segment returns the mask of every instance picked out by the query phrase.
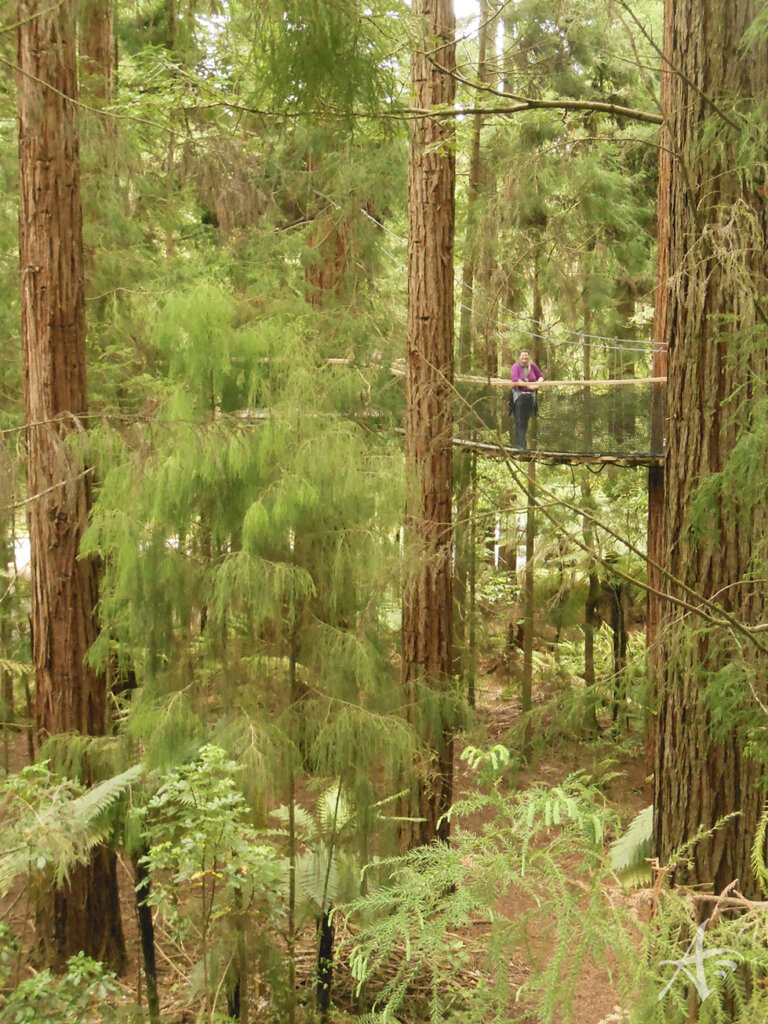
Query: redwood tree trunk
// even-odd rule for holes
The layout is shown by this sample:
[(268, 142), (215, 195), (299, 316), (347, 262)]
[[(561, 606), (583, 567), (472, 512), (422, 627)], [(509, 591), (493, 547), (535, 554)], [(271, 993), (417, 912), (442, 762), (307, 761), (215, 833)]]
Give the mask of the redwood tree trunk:
[[(451, 579), (452, 503), (453, 266), (455, 169), (451, 126), (433, 117), (420, 117), (411, 122), (409, 177), (409, 256), (406, 401), (406, 468), (408, 489), (405, 521), (411, 557), (404, 584), (402, 618), (402, 676), (406, 701), (420, 725), (431, 753), (420, 788), (419, 810), (423, 819), (416, 842), (448, 837), (448, 822), (440, 819), (450, 806), (452, 794), (453, 740), (450, 711), (452, 676), (455, 670), (452, 637), (452, 583)], [(414, 0), (413, 12), (424, 20), (425, 34), (412, 59), (412, 83), (415, 107), (422, 109), (454, 101), (454, 81), (445, 70), (455, 67), (453, 0)]]
[(79, 41), (82, 60), (81, 65), (84, 87), (83, 91), (88, 93), (89, 99), (109, 103), (113, 97), (113, 90), (115, 55), (114, 16), (112, 0), (81, 0)]
[[(35, 724), (38, 740), (66, 731), (99, 736), (105, 729), (105, 684), (84, 661), (86, 653), (96, 636), (97, 575), (92, 561), (78, 558), (80, 541), (88, 520), (89, 480), (70, 443), (72, 432), (81, 428), (86, 413), (85, 330), (78, 129), (76, 99), (75, 0), (52, 6), (41, 0), (22, 0), (19, 6), (17, 97), (19, 117), (21, 314), (24, 357), (27, 475), (32, 572), (32, 637), (36, 687)], [(121, 969), (125, 953), (117, 897), (114, 857), (102, 848), (88, 866), (74, 870), (70, 884), (56, 893), (38, 915), (40, 937), (47, 959), (56, 965), (80, 949)]]
[[(346, 297), (346, 277), (349, 259), (348, 254), (350, 227), (347, 216), (342, 217), (329, 202), (327, 208), (315, 215), (307, 240), (309, 258), (305, 266), (306, 300), (311, 306), (322, 308), (334, 300), (343, 302)], [(311, 153), (307, 159), (307, 174), (310, 180), (314, 179), (316, 172), (315, 161)]]
[[(475, 274), (480, 248), (480, 240), (478, 236), (479, 208), (481, 185), (488, 176), (481, 153), (481, 141), (483, 122), (483, 114), (472, 114), (472, 129), (466, 203), (466, 228), (462, 268), (461, 305), (459, 318), (458, 357), (460, 373), (471, 373), (475, 346), (472, 338), (478, 329), (480, 303), (474, 289)], [(490, 78), (487, 57), (491, 35), (491, 21), (488, 0), (480, 0), (480, 26), (478, 32), (478, 78), (480, 82), (488, 82)], [(498, 367), (494, 366), (492, 376), (496, 373)]]
[[(707, 514), (692, 521), (694, 495), (726, 466), (743, 429), (756, 380), (766, 380), (765, 327), (756, 313), (755, 297), (761, 302), (766, 294), (765, 212), (760, 194), (738, 170), (741, 135), (712, 105), (713, 99), (733, 122), (734, 99), (747, 109), (765, 99), (768, 83), (768, 46), (759, 42), (745, 57), (737, 52), (743, 33), (757, 13), (753, 0), (667, 0), (667, 54), (673, 73), (669, 75), (669, 135), (674, 157), (661, 174), (669, 173), (668, 204), (662, 196), (659, 236), (662, 298), (656, 339), (667, 343), (669, 354), (668, 408), (669, 430), (663, 534), (665, 568), (748, 624), (764, 619), (766, 593), (761, 581), (749, 580), (751, 554), (765, 537), (765, 514), (748, 501), (715, 490)], [(746, 756), (743, 737), (734, 724), (716, 734), (705, 688), (722, 666), (739, 661), (739, 649), (727, 631), (703, 630), (701, 621), (681, 620), (680, 609), (662, 601), (658, 666), (659, 697), (655, 783), (655, 851), (663, 863), (702, 826), (711, 827), (721, 816), (738, 811), (740, 816), (692, 849), (690, 870), (677, 869), (674, 880), (714, 883), (716, 892), (737, 877), (742, 891), (754, 896), (757, 888), (750, 864), (750, 846), (761, 807), (758, 766)], [(735, 402), (726, 401), (736, 389), (741, 389)]]

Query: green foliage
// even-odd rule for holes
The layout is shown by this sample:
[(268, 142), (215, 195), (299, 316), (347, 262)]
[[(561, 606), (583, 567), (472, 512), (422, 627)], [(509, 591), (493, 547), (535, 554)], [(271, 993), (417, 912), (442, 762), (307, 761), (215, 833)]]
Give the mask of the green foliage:
[(756, 878), (764, 894), (768, 894), (768, 868), (765, 861), (766, 835), (768, 831), (768, 804), (764, 809), (756, 830), (751, 852), (750, 862)]
[(26, 876), (39, 888), (53, 884), (60, 885), (68, 879), (72, 867), (77, 863), (86, 863), (93, 848), (111, 837), (115, 826), (113, 814), (115, 806), (142, 774), (142, 766), (135, 766), (84, 791), (76, 782), (53, 775), (46, 764), (38, 764), (6, 777), (0, 787), (4, 799), (3, 838), (0, 854), (0, 894), (7, 894), (18, 876)]
[[(540, 1020), (566, 1019), (570, 991), (587, 955), (601, 961), (609, 949), (627, 956), (632, 945), (620, 929), (605, 930), (600, 881), (602, 844), (606, 831), (616, 826), (601, 794), (583, 775), (573, 775), (554, 788), (540, 786), (506, 796), (493, 786), (488, 794), (475, 793), (452, 808), (452, 845), (436, 844), (377, 866), (390, 872), (390, 882), (346, 908), (347, 919), (356, 921), (350, 959), (355, 978), (377, 992), (372, 1020), (388, 1020), (408, 1012), (412, 985), (426, 974), (433, 980), (429, 1019), (437, 1022), (452, 1012), (460, 1020), (506, 1020), (513, 1000), (537, 999)], [(510, 991), (507, 966), (515, 948), (525, 948), (531, 926), (544, 931), (551, 946), (550, 961), (517, 993)], [(504, 769), (508, 758), (495, 747), (487, 752), (469, 749), (465, 759), (480, 766), (496, 761), (497, 769)], [(481, 973), (481, 982), (471, 989), (461, 985), (462, 971), (468, 963)], [(478, 829), (464, 829), (463, 819), (482, 810), (485, 823)], [(581, 863), (580, 884), (575, 887), (566, 866), (575, 859)], [(385, 963), (391, 978), (382, 985), (378, 979)]]
[(7, 923), (3, 921), (0, 925), (0, 990), (8, 990), (15, 963), (19, 954), (19, 945)]
[(652, 849), (653, 807), (652, 804), (638, 813), (621, 836), (612, 843), (610, 850), (610, 862), (624, 885), (646, 884), (651, 880), (650, 865), (646, 862), (651, 855)]
[(501, 744), (496, 744), (486, 750), (470, 746), (465, 747), (460, 755), (460, 760), (466, 761), (471, 769), (477, 773), (478, 783), (487, 785), (499, 782), (502, 775), (509, 768), (513, 761), (509, 748)]
[[(242, 902), (268, 918), (276, 911), (272, 904), (274, 887), (282, 868), (272, 849), (259, 840), (258, 834), (247, 822), (248, 808), (235, 783), (235, 776), (242, 770), (219, 748), (207, 744), (199, 752), (197, 759), (172, 771), (147, 803), (144, 813), (146, 820), (144, 835), (150, 850), (144, 859), (152, 881), (150, 904), (161, 907), (181, 935), (191, 928), (202, 929), (230, 912), (236, 894), (244, 894)], [(176, 894), (182, 887), (196, 893), (196, 906), (182, 911)]]
[[(476, 794), (455, 808), (452, 844), (419, 849), (384, 865), (390, 873), (389, 883), (345, 909), (354, 927), (350, 960), (354, 976), (374, 1002), (368, 1020), (415, 1019), (501, 1022), (520, 1012), (541, 1022), (572, 1020), (572, 999), (583, 983), (594, 983), (594, 965), (611, 961), (610, 983), (619, 1018), (637, 1024), (686, 1024), (695, 1000), (698, 1021), (756, 1024), (765, 1017), (766, 925), (762, 909), (744, 907), (733, 917), (724, 906), (698, 927), (687, 896), (679, 890), (662, 890), (656, 915), (646, 924), (609, 880), (615, 869), (631, 867), (648, 835), (649, 808), (643, 811), (605, 857), (601, 841), (615, 826), (596, 787), (583, 777), (571, 777), (558, 786), (504, 796), (494, 786), (486, 797)], [(465, 760), (480, 766), (495, 762), (501, 770), (507, 758), (492, 750), (468, 749)], [(461, 817), (483, 808), (494, 811), (479, 829), (462, 829)], [(524, 983), (517, 988), (510, 985), (509, 963), (525, 962)], [(673, 855), (670, 865), (689, 857), (692, 846), (713, 832), (702, 829), (688, 846)], [(426, 1002), (418, 996), (429, 978), (431, 998)], [(754, 848), (762, 850), (765, 832), (762, 824)], [(583, 869), (574, 877), (573, 858), (582, 860)]]
[[(352, 899), (359, 893), (361, 864), (355, 853), (355, 826), (359, 823), (354, 809), (343, 792), (342, 785), (337, 782), (321, 792), (311, 813), (298, 804), (294, 806), (294, 841), (300, 844), (301, 851), (295, 861), (296, 905), (299, 926), (307, 920), (318, 921), (335, 905)], [(289, 808), (282, 806), (272, 812), (272, 816), (286, 827), (289, 821)]]
[(242, 934), (248, 935), (252, 953), (258, 956), (264, 970), (274, 958), (274, 948), (267, 936), (279, 921), (283, 912), (280, 899), (285, 866), (250, 823), (247, 804), (234, 779), (242, 770), (220, 747), (205, 745), (195, 760), (170, 771), (142, 812), (144, 823), (142, 836), (149, 849), (143, 859), (149, 878), (148, 892), (139, 894), (161, 914), (172, 940), (183, 947), (192, 940), (200, 949), (201, 963), (189, 980), (193, 990), (201, 991), (207, 1007), (214, 1012), (221, 977), (225, 973)]
[[(690, 1018), (692, 1003), (696, 1008), (696, 1019), (707, 1024), (728, 1021), (737, 1024), (756, 1024), (765, 1018), (768, 1002), (762, 981), (768, 968), (765, 943), (766, 935), (764, 916), (755, 912), (733, 916), (727, 913), (714, 914), (699, 925), (686, 902), (666, 893), (652, 927), (646, 930), (644, 950), (650, 965), (648, 984), (637, 1000), (631, 1019), (639, 1024), (685, 1024)], [(680, 968), (680, 962), (688, 959), (688, 969), (695, 973), (697, 980), (695, 989)], [(697, 950), (700, 965), (694, 966)]]
[[(96, 504), (83, 550), (103, 565), (99, 619), (102, 632), (89, 657), (111, 679), (133, 673), (137, 688), (118, 698), (119, 751), (56, 739), (54, 762), (76, 772), (87, 759), (139, 760), (158, 787), (147, 807), (131, 807), (121, 839), (132, 854), (149, 842), (150, 899), (171, 940), (203, 951), (190, 983), (216, 1009), (216, 989), (244, 931), (265, 977), (275, 965), (257, 937), (282, 924), (286, 867), (253, 825), (292, 790), (335, 778), (311, 812), (297, 807), (299, 897), (309, 917), (358, 890), (357, 864), (390, 853), (395, 825), (379, 809), (392, 792), (415, 781), (426, 735), (465, 722), (462, 694), (420, 691), (417, 709), (405, 711), (399, 685), (397, 604), (403, 567), (397, 541), (403, 503), (401, 441), (384, 429), (400, 421), (403, 388), (389, 373), (389, 357), (401, 354), (405, 314), (405, 126), (394, 115), (407, 100), (404, 56), (418, 31), (406, 6), (388, 2), (138, 3), (117, 13), (121, 72), (108, 128), (82, 109), (89, 335), (90, 458), (97, 467)], [(628, 961), (626, 932), (607, 919), (598, 892), (611, 881), (600, 848), (617, 823), (584, 775), (505, 799), (501, 789), (519, 762), (503, 745), (464, 752), (486, 793), (454, 809), (455, 847), (417, 851), (397, 863), (376, 860), (369, 873), (392, 884), (359, 906), (364, 925), (356, 976), (367, 979), (391, 949), (405, 950), (401, 971), (381, 1000), (402, 1004), (409, 978), (433, 967), (431, 1017), (476, 1020), (507, 1014), (507, 955), (534, 934), (539, 913), (554, 959), (519, 998), (540, 998), (541, 1013), (559, 1020), (561, 993), (586, 955), (600, 958), (611, 944)], [(493, 268), (484, 302), (504, 301), (502, 344), (541, 343), (553, 370), (579, 376), (586, 334), (621, 334), (651, 300), (656, 130), (602, 114), (537, 111), (483, 131), (483, 148), (498, 177), (484, 191), (478, 224)], [(505, 7), (505, 87), (535, 96), (607, 99), (651, 109), (658, 75), (635, 67), (657, 61), (642, 38), (629, 39), (615, 6), (523, 0)], [(582, 734), (587, 706), (608, 706), (613, 689), (609, 630), (596, 634), (598, 684), (590, 694), (582, 687), (581, 611), (588, 567), (617, 553), (615, 541), (599, 534), (589, 557), (566, 549), (565, 530), (540, 518), (536, 567), (538, 615), (546, 641), (534, 655), (537, 687), (553, 694), (531, 720), (540, 743)], [(39, 768), (9, 781), (0, 890), (32, 868), (44, 883), (112, 834), (135, 768), (86, 793)], [(3, 84), (0, 159), (0, 324), (13, 339), (19, 318), (11, 77)], [(641, 474), (607, 472), (593, 482), (595, 511), (637, 543), (644, 527)], [(479, 473), (480, 523), (518, 536), (521, 489), (486, 467)], [(499, 606), (520, 596), (516, 576), (485, 564), (479, 580), (484, 650), (497, 653)], [(764, 436), (754, 429), (722, 487), (759, 490)], [(488, 974), (462, 1006), (450, 1006), (441, 983), (488, 952)], [(21, 359), (2, 370), (1, 426), (20, 423)], [(641, 373), (649, 360), (593, 344), (593, 372), (609, 376), (630, 359)], [(17, 602), (5, 669), (25, 666), (26, 606)], [(314, 308), (308, 279), (332, 253), (339, 285)], [(723, 716), (737, 713), (748, 678), (736, 671), (720, 680)], [(538, 479), (560, 498), (581, 501), (577, 479), (543, 467)], [(536, 290), (543, 298), (543, 319), (563, 326), (555, 343), (530, 321)], [(642, 668), (632, 657), (623, 684), (637, 708)], [(468, 117), (457, 124), (459, 173), (466, 172)], [(492, 907), (491, 945), (482, 951), (466, 922), (484, 927)], [(496, 914), (509, 893), (533, 902)], [(473, 838), (469, 814), (495, 821)], [(469, 34), (461, 67), (476, 61), (476, 40)], [(48, 1020), (41, 993), (23, 996)], [(641, 577), (635, 556), (614, 564)], [(674, 948), (672, 925), (657, 955)], [(330, 358), (349, 357), (353, 367), (327, 365)], [(639, 6), (657, 20), (659, 3)]]
[[(263, 5), (254, 25), (267, 59), (267, 72), (262, 83), (270, 88), (275, 102), (310, 112), (317, 106), (325, 107), (331, 114), (349, 114), (358, 107), (374, 109), (399, 91), (393, 72), (397, 65), (388, 35), (377, 28), (377, 23), (384, 17), (408, 21), (408, 8), (399, 2), (375, 3), (363, 7), (357, 0), (346, 0), (330, 5), (314, 0), (308, 4), (292, 1)], [(344, 67), (344, 75), (337, 73), (340, 67)]]
[(80, 953), (68, 959), (65, 972), (57, 977), (49, 970), (43, 970), (24, 980), (0, 1003), (0, 1023), (5, 1024), (79, 1024), (89, 1022), (96, 1024), (115, 1024), (143, 1019), (139, 1009), (125, 1001), (114, 974), (101, 964)]

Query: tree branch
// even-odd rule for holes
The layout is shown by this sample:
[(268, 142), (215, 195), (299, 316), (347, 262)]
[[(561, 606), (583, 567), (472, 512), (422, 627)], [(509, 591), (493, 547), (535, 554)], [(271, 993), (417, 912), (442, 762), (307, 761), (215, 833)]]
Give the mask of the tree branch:
[(605, 113), (630, 119), (659, 125), (663, 124), (663, 118), (657, 114), (606, 102), (586, 100), (540, 100), (524, 97), (518, 97), (507, 94), (499, 94), (516, 101), (513, 106), (459, 108), (443, 110), (432, 108), (425, 110), (414, 108), (405, 108), (402, 115), (411, 116), (429, 116), (442, 118), (455, 117), (473, 114), (494, 115), (509, 115), (532, 109), (547, 109), (565, 111), (588, 111)]

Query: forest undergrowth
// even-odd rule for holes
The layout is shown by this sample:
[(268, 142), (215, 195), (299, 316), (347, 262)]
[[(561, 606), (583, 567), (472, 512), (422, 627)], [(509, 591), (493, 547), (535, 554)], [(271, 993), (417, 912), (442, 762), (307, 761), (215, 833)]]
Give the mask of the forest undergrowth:
[[(520, 652), (491, 642), (478, 666), (475, 708), (457, 742), (450, 842), (362, 860), (343, 839), (355, 818), (339, 783), (297, 784), (293, 812), (295, 851), (294, 932), (288, 926), (286, 848), (290, 810), (273, 802), (266, 826), (253, 827), (243, 801), (241, 769), (220, 747), (208, 743), (189, 761), (165, 772), (142, 807), (130, 806), (141, 769), (136, 765), (87, 790), (50, 775), (46, 765), (29, 766), (25, 732), (13, 733), (0, 813), (4, 839), (0, 875), (6, 894), (0, 907), (1, 1024), (137, 1021), (214, 1024), (242, 1018), (242, 978), (247, 978), (247, 1020), (266, 1024), (367, 1022), (482, 1024), (654, 1024), (686, 1021), (694, 1005), (702, 1022), (719, 1021), (725, 1009), (750, 1024), (761, 1019), (766, 963), (761, 906), (737, 906), (736, 887), (712, 908), (700, 892), (668, 889), (668, 864), (652, 875), (642, 841), (651, 793), (641, 692), (631, 690), (617, 703), (610, 673), (610, 632), (604, 629), (598, 639), (603, 683), (593, 694), (567, 666), (568, 640), (537, 647), (533, 712), (525, 719), (519, 693)], [(118, 850), (118, 879), (128, 961), (120, 978), (81, 953), (58, 975), (41, 966), (34, 942), (38, 887), (64, 878), (66, 859), (106, 839)], [(153, 910), (157, 1005), (150, 1013), (144, 929), (147, 906)], [(611, 858), (611, 848), (632, 837), (634, 872), (628, 879)], [(680, 974), (700, 939), (702, 974)], [(90, 812), (85, 834), (77, 830)]]
[[(611, 964), (580, 953), (576, 964), (563, 963), (558, 921), (541, 913), (541, 893), (516, 876), (518, 852), (510, 848), (510, 878), (505, 882), (496, 865), (491, 869), (493, 900), (481, 913), (481, 899), (450, 910), (436, 945), (414, 953), (407, 936), (389, 935), (375, 949), (364, 934), (375, 918), (367, 906), (358, 913), (343, 905), (334, 912), (334, 952), (327, 979), (332, 994), (328, 1011), (318, 1015), (315, 996), (318, 983), (318, 927), (311, 915), (289, 951), (281, 918), (264, 919), (258, 990), (250, 995), (252, 1020), (367, 1020), (371, 1011), (392, 1005), (393, 1019), (409, 1022), (436, 1019), (437, 990), (445, 1020), (493, 1020), (500, 999), (509, 1003), (507, 1020), (527, 1024), (542, 1019), (539, 981), (555, 958), (572, 991), (558, 998), (552, 1019), (584, 1024), (611, 1021), (619, 1003)], [(537, 741), (528, 766), (513, 752), (522, 741), (520, 700), (511, 676), (518, 670), (513, 652), (511, 665), (490, 658), (480, 666), (474, 717), (463, 737), (458, 737), (454, 788), (458, 813), (453, 827), (461, 881), (448, 880), (448, 888), (472, 887), (484, 870), (490, 847), (504, 830), (502, 804), (516, 794), (540, 792), (544, 801), (554, 794), (554, 816), (544, 833), (530, 830), (528, 855), (535, 880), (538, 856), (557, 861), (558, 884), (569, 888), (575, 901), (570, 924), (577, 924), (581, 898), (586, 916), (593, 915), (582, 850), (553, 843), (552, 833), (560, 793), (564, 817), (581, 786), (599, 789), (605, 807), (598, 844), (605, 846), (651, 800), (641, 731), (636, 720), (620, 738), (608, 712), (591, 732), (578, 737), (565, 724), (563, 674), (541, 671), (534, 697)], [(0, 1011), (0, 1021), (45, 1020), (103, 1020), (134, 1019), (147, 998), (141, 947), (141, 928), (135, 896), (136, 866), (126, 854), (118, 858), (120, 898), (127, 953), (126, 970), (119, 979), (95, 967), (92, 978), (83, 964), (65, 976), (77, 997), (64, 991), (59, 1009), (45, 999), (53, 981), (47, 971), (38, 972), (34, 947), (34, 888), (18, 881), (2, 903), (3, 922), (17, 940), (3, 947), (4, 985), (15, 994)], [(155, 930), (157, 982), (163, 1022), (178, 1024), (204, 1019), (231, 1020), (234, 1008), (225, 975), (207, 980), (218, 991), (206, 1014), (201, 995), (201, 932), (184, 931), (179, 922), (196, 915), (195, 872), (180, 873), (167, 903), (156, 898)], [(606, 904), (647, 921), (650, 903), (649, 890), (624, 889), (615, 877), (599, 894)], [(295, 965), (296, 1003), (288, 1010), (287, 995), (274, 980), (291, 951)], [(171, 893), (176, 865), (155, 851), (154, 894), (165, 884)], [(9, 769), (19, 771), (27, 762), (27, 738), (19, 731), (11, 743)], [(494, 920), (516, 923), (516, 934), (494, 935)], [(209, 928), (229, 912), (212, 898)], [(488, 954), (498, 944), (496, 979), (489, 981)], [(310, 808), (317, 795), (297, 791), (297, 806)], [(280, 844), (278, 828), (258, 841)], [(424, 864), (424, 878), (430, 878), (435, 866)], [(440, 915), (439, 898), (430, 909)], [(403, 970), (412, 958), (414, 969)]]

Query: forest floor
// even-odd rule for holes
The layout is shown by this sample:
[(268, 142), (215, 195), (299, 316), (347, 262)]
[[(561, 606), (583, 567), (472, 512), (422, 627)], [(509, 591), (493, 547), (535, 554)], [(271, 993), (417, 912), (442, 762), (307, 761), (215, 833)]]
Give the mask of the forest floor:
[[(576, 771), (607, 780), (603, 788), (607, 802), (625, 826), (653, 800), (642, 735), (628, 735), (617, 741), (608, 716), (589, 741), (561, 740), (542, 745), (528, 768), (518, 773), (510, 784), (519, 791), (535, 785), (556, 787)], [(586, 958), (569, 995), (567, 1021), (571, 1024), (625, 1024), (610, 962), (600, 963)], [(508, 697), (509, 686), (493, 672), (478, 680), (476, 695), (476, 724), (472, 732), (472, 743), (480, 733), (483, 745), (506, 744), (521, 719), (522, 707), (518, 696)], [(513, 997), (531, 976), (534, 964), (538, 970), (552, 951), (553, 937), (547, 922), (535, 920), (528, 930), (526, 944), (511, 959), (508, 966), (508, 981)], [(651, 915), (651, 889), (626, 889), (617, 884), (604, 894), (613, 907), (625, 908), (630, 918), (647, 921)], [(512, 919), (536, 907), (529, 894), (510, 890), (498, 900), (496, 912)], [(456, 758), (453, 799), (460, 800), (475, 792), (478, 780), (466, 763)], [(534, 1024), (539, 1020), (525, 995), (509, 1007), (508, 1024)], [(352, 1003), (352, 982), (338, 970), (334, 985), (338, 1006)], [(462, 819), (462, 827), (479, 831), (488, 820), (488, 814), (482, 811)], [(471, 987), (482, 974), (482, 964), (470, 962), (464, 971), (466, 985)], [(582, 884), (579, 873), (582, 869), (575, 859), (566, 867), (575, 886)], [(407, 1011), (396, 1016), (404, 1024), (416, 1024), (424, 1017)], [(534, 693), (534, 703), (544, 704), (552, 695), (551, 691)], [(429, 997), (427, 987), (421, 994), (421, 1009), (425, 1009)], [(553, 1024), (564, 1024), (566, 1016), (553, 1018)], [(353, 1016), (340, 1015), (338, 1021), (351, 1021)], [(460, 972), (456, 986), (463, 984)], [(417, 1010), (419, 998), (411, 1009)]]
[[(573, 772), (600, 773), (609, 764), (611, 777), (605, 786), (606, 798), (626, 825), (652, 798), (641, 738), (617, 743), (607, 721), (589, 743), (563, 739), (542, 748), (529, 766), (515, 776), (512, 786), (521, 790), (536, 784), (556, 786)], [(612, 1024), (621, 1020), (610, 964), (585, 961), (571, 993), (569, 1024)], [(184, 951), (165, 941), (161, 930), (157, 935), (159, 988), (162, 995), (163, 1019), (168, 1024), (188, 1024), (201, 1018), (199, 1001), (184, 999), (184, 981), (195, 968), (194, 950)], [(509, 696), (494, 672), (479, 679), (476, 697), (476, 724), (473, 730), (486, 744), (505, 743), (521, 717), (519, 697)], [(146, 1004), (146, 996), (142, 989), (141, 954), (132, 868), (119, 860), (120, 893), (128, 960), (121, 983), (127, 1001)], [(531, 976), (532, 967), (550, 955), (552, 939), (549, 929), (534, 924), (528, 934), (527, 948), (511, 958), (507, 975), (513, 993)], [(356, 984), (349, 974), (346, 952), (342, 943), (341, 958), (334, 971), (334, 1002), (339, 1014), (332, 1014), (328, 1023), (354, 1020)], [(0, 915), (31, 944), (33, 929), (31, 904), (21, 891), (9, 895), (0, 908)], [(316, 937), (311, 929), (304, 934), (298, 950), (297, 977), (311, 1004)], [(607, 897), (626, 906), (632, 914), (647, 919), (651, 902), (648, 890), (624, 890), (617, 886)], [(512, 890), (500, 898), (498, 911), (510, 917), (532, 909), (531, 897)], [(460, 799), (473, 791), (477, 780), (464, 761), (456, 760), (455, 799)], [(536, 1018), (524, 997), (510, 1010), (509, 1024), (532, 1024)], [(26, 736), (16, 735), (11, 752), (11, 771), (28, 763)], [(484, 821), (482, 812), (462, 822), (464, 828), (480, 828)], [(467, 964), (468, 981), (479, 976), (479, 965)], [(19, 980), (28, 974), (28, 962), (19, 963)], [(400, 1017), (407, 1024), (415, 1024), (419, 1017)], [(252, 1021), (263, 1020), (255, 1006)], [(299, 1011), (296, 1023), (310, 1019)], [(548, 694), (537, 694), (534, 698), (543, 701)], [(574, 882), (578, 881), (574, 864)]]
[[(607, 800), (625, 825), (652, 801), (652, 789), (641, 737), (617, 744), (610, 720), (600, 723), (598, 734), (588, 742), (562, 740), (545, 746), (529, 767), (520, 772), (515, 781), (519, 790), (538, 784), (554, 788), (575, 771), (598, 777), (608, 770), (610, 776), (604, 788)], [(599, 963), (586, 959), (570, 994), (569, 1024), (612, 1024), (623, 1020), (610, 963)], [(477, 689), (477, 712), (479, 721), (487, 732), (489, 743), (503, 742), (520, 721), (522, 708), (518, 698), (506, 699), (505, 689), (491, 676), (484, 679)], [(535, 962), (538, 966), (551, 953), (552, 940), (548, 927), (534, 927), (529, 932), (529, 942), (524, 956), (515, 957), (510, 965), (509, 981), (513, 991), (526, 982)], [(613, 904), (622, 903), (632, 915), (647, 920), (651, 904), (650, 889), (624, 889), (618, 885), (607, 895)], [(533, 902), (524, 893), (510, 892), (500, 899), (498, 910), (509, 918), (530, 908)], [(521, 1000), (516, 1014), (509, 1017), (510, 1024), (532, 1024), (537, 1019)], [(462, 762), (456, 781), (459, 795), (473, 784), (471, 773)], [(578, 882), (578, 866), (573, 864), (574, 880)], [(534, 703), (548, 695), (534, 693)]]

